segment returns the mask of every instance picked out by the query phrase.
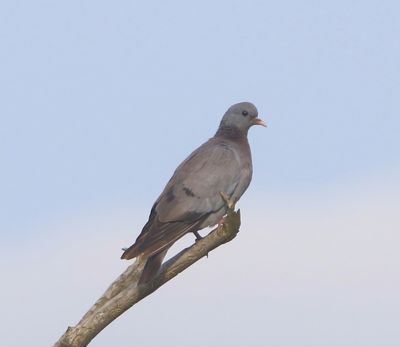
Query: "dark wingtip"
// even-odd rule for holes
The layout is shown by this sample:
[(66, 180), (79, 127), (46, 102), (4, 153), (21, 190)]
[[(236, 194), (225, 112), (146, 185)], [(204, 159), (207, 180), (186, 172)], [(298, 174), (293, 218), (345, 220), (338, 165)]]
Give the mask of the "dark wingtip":
[(124, 251), (120, 258), (121, 259), (123, 259), (128, 260), (133, 258), (137, 256), (133, 250), (132, 246), (128, 248), (123, 248), (122, 250)]

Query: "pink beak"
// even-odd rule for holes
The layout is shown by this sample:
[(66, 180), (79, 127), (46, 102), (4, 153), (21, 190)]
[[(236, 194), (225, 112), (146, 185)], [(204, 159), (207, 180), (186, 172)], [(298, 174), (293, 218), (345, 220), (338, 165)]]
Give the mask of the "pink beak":
[(255, 118), (253, 121), (253, 124), (256, 125), (260, 125), (266, 127), (267, 127), (267, 125), (263, 120), (259, 118)]

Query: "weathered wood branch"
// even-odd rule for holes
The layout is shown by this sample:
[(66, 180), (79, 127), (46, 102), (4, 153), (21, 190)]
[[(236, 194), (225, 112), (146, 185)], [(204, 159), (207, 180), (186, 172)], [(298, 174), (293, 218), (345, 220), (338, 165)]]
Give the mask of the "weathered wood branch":
[(224, 222), (221, 226), (213, 230), (205, 237), (197, 241), (191, 246), (185, 249), (163, 264), (157, 275), (148, 283), (138, 286), (137, 283), (144, 266), (143, 261), (137, 261), (131, 265), (113, 282), (100, 299), (93, 305), (76, 326), (70, 327), (66, 331), (55, 344), (54, 347), (83, 347), (88, 345), (93, 338), (115, 319), (135, 304), (152, 293), (160, 287), (213, 250), (223, 244), (231, 240), (237, 235), (240, 225), (240, 211), (229, 210)]

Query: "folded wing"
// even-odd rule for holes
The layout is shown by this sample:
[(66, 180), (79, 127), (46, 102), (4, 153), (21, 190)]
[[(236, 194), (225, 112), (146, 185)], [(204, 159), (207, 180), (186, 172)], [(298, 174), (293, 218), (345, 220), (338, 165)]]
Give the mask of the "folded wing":
[(220, 194), (221, 191), (229, 197), (233, 194), (240, 180), (240, 163), (234, 151), (223, 141), (216, 142), (214, 138), (204, 144), (191, 154), (176, 170), (160, 196), (153, 206), (148, 221), (133, 246), (126, 250), (122, 258), (129, 259), (142, 254), (149, 256), (169, 247), (186, 233), (199, 230), (201, 225), (213, 214), (226, 210), (225, 203)]

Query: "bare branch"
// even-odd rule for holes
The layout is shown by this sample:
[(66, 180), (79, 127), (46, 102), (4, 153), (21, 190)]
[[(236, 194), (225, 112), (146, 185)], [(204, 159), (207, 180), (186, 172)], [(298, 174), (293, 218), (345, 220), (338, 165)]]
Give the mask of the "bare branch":
[(212, 231), (205, 237), (195, 242), (192, 246), (185, 249), (163, 264), (157, 275), (149, 282), (139, 286), (137, 284), (144, 266), (144, 262), (139, 260), (127, 268), (110, 286), (102, 296), (83, 317), (75, 327), (69, 327), (67, 330), (55, 344), (54, 347), (83, 347), (88, 345), (93, 338), (115, 319), (139, 301), (152, 293), (168, 281), (193, 264), (219, 246), (231, 240), (237, 235), (240, 225), (240, 209), (236, 213), (233, 209), (228, 211), (223, 224)]

